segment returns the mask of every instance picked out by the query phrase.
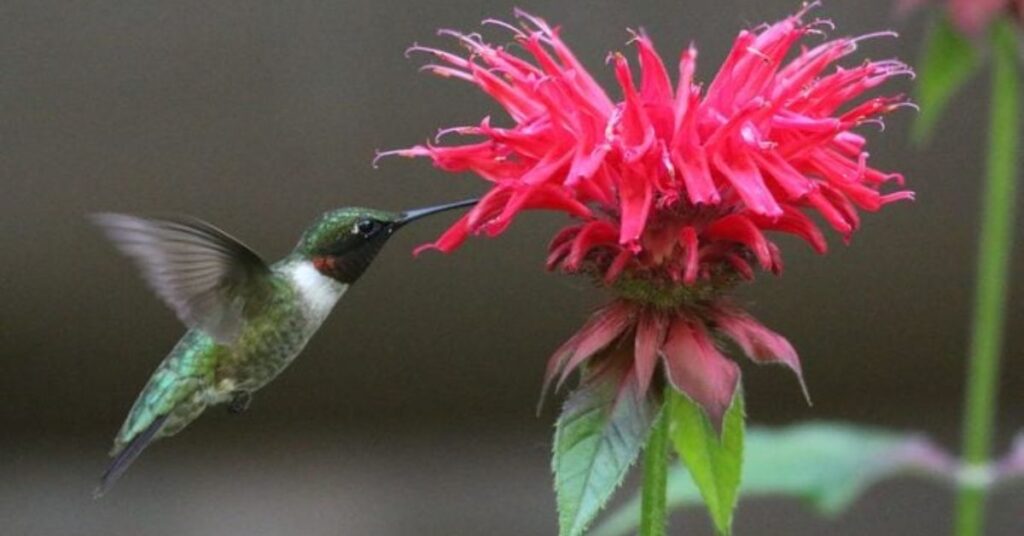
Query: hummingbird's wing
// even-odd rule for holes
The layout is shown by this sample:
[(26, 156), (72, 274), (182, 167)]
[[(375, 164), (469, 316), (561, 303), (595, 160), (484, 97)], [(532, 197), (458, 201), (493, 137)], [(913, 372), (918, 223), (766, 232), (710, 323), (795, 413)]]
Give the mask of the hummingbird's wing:
[(203, 330), (219, 343), (231, 345), (235, 340), (246, 316), (253, 313), (252, 307), (246, 308), (245, 297), (256, 298), (267, 285), (270, 273), (268, 266), (255, 252), (231, 236), (209, 224), (193, 218), (151, 219), (122, 214), (104, 213), (92, 215), (92, 220), (103, 229), (119, 250), (135, 261), (149, 284), (186, 325)]

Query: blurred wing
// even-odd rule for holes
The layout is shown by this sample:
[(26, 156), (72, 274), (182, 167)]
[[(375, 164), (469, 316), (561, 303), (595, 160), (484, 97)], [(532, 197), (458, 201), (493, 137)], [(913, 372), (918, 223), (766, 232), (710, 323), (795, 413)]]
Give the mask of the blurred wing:
[(253, 313), (251, 306), (247, 309), (244, 297), (257, 297), (270, 272), (265, 262), (253, 251), (232, 237), (211, 225), (196, 219), (149, 219), (121, 214), (105, 213), (92, 216), (93, 221), (102, 228), (118, 249), (136, 262), (147, 282), (187, 326), (202, 329), (221, 344), (233, 344), (247, 315)]

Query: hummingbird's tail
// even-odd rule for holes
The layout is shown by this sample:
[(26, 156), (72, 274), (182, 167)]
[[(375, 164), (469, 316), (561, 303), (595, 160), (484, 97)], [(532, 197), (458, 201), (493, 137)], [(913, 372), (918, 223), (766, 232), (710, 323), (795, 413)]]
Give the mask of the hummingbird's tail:
[(133, 462), (152, 441), (167, 419), (169, 415), (165, 414), (158, 417), (121, 449), (114, 458), (102, 476), (99, 484), (94, 491), (94, 498), (102, 497), (124, 473)]

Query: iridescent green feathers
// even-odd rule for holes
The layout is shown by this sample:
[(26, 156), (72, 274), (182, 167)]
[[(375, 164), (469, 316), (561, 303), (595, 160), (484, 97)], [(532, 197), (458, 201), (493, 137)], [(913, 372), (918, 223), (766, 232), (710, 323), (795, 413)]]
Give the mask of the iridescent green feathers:
[(344, 251), (346, 245), (354, 246), (367, 231), (371, 232), (375, 229), (368, 227), (375, 224), (383, 228), (386, 224), (400, 221), (401, 214), (392, 212), (358, 207), (347, 207), (324, 213), (304, 232), (297, 245), (295, 251), (309, 258), (327, 253), (339, 253)]

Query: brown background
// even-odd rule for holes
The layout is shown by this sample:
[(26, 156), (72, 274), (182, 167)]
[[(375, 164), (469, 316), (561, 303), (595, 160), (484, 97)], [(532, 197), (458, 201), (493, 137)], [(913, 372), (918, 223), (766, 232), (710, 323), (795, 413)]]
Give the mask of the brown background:
[[(182, 331), (174, 316), (149, 293), (132, 269), (83, 219), (90, 211), (185, 212), (203, 217), (239, 236), (269, 259), (284, 255), (316, 213), (349, 203), (400, 209), (460, 198), (483, 190), (477, 179), (444, 175), (424, 162), (390, 160), (371, 170), (373, 150), (418, 143), (441, 126), (477, 121), (496, 107), (469, 86), (420, 74), (401, 52), (414, 41), (436, 44), (439, 26), (473, 31), (484, 17), (511, 17), (512, 2), (216, 1), (165, 2), (5, 2), (0, 8), (0, 362), (0, 533), (29, 535), (438, 534), (554, 534), (555, 519), (548, 464), (553, 409), (533, 415), (545, 358), (603, 298), (585, 281), (542, 272), (544, 245), (563, 220), (547, 214), (525, 216), (501, 240), (474, 240), (454, 255), (410, 257), (410, 248), (437, 235), (450, 215), (402, 232), (352, 291), (294, 366), (258, 396), (248, 414), (235, 418), (214, 410), (181, 436), (154, 446), (107, 498), (95, 503), (89, 496), (113, 434), (145, 379)], [(847, 420), (926, 432), (956, 449), (972, 276), (987, 83), (983, 76), (956, 100), (930, 148), (917, 152), (906, 141), (912, 112), (893, 115), (885, 136), (870, 133), (873, 163), (905, 172), (919, 199), (869, 216), (850, 248), (831, 236), (831, 253), (818, 257), (793, 240), (781, 239), (788, 267), (781, 279), (763, 275), (742, 294), (759, 318), (787, 335), (801, 352), (815, 407), (806, 407), (792, 378), (781, 369), (744, 367), (751, 422), (777, 424), (809, 419)], [(793, 0), (517, 2), (565, 28), (564, 36), (603, 83), (613, 82), (605, 52), (627, 49), (627, 27), (645, 27), (673, 66), (676, 51), (693, 39), (701, 46), (701, 78), (707, 81), (738, 29), (781, 17), (797, 7)], [(738, 513), (737, 534), (942, 534), (951, 515), (951, 493), (931, 484), (909, 480), (881, 486), (836, 522), (820, 520), (807, 507), (788, 501), (750, 501)], [(863, 55), (916, 59), (924, 18), (895, 21), (888, 1), (833, 1), (821, 13), (852, 35), (895, 26), (902, 39), (865, 42)], [(1016, 252), (1001, 397), (999, 452), (1022, 423), (1024, 258)], [(1024, 498), (1019, 487), (995, 496), (991, 534), (1019, 534), (1024, 527)], [(710, 534), (704, 515), (694, 510), (674, 520), (680, 534)]]

